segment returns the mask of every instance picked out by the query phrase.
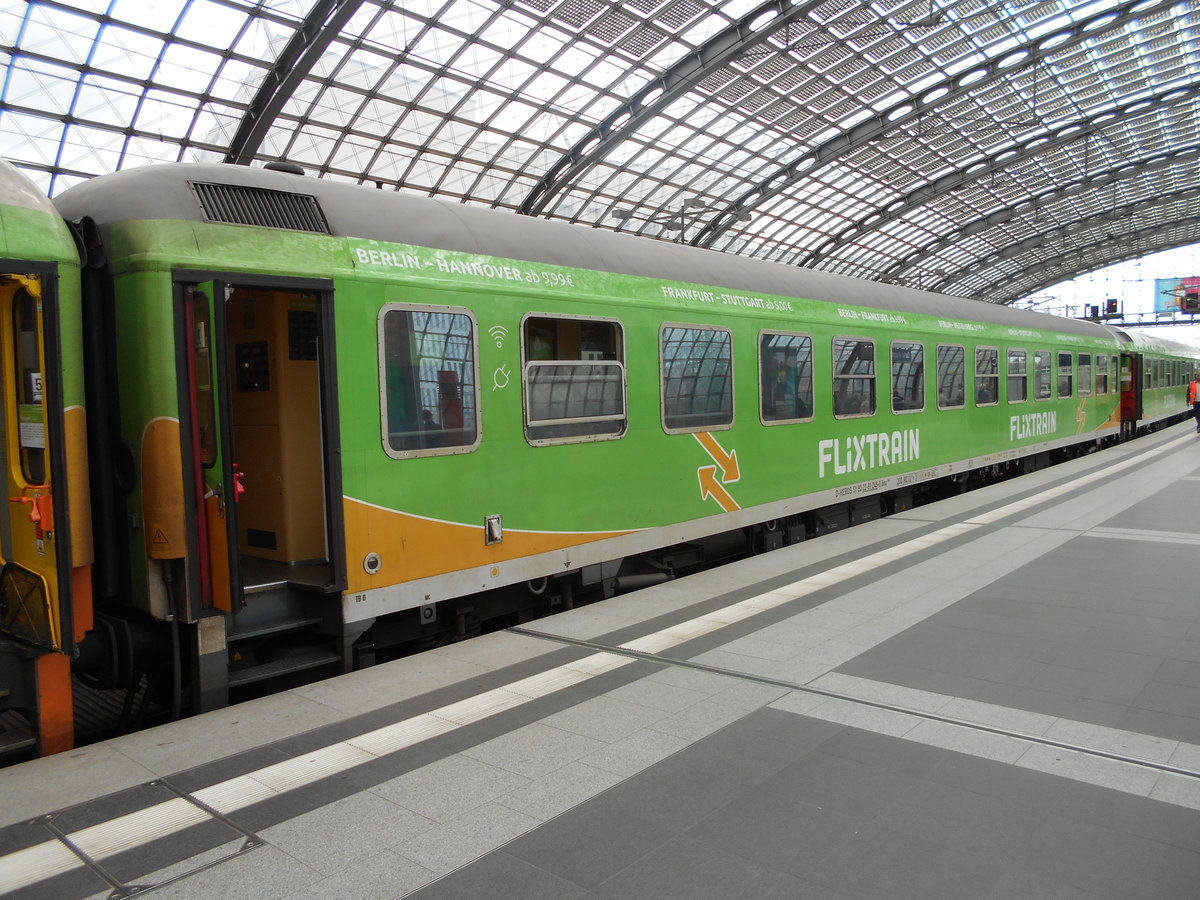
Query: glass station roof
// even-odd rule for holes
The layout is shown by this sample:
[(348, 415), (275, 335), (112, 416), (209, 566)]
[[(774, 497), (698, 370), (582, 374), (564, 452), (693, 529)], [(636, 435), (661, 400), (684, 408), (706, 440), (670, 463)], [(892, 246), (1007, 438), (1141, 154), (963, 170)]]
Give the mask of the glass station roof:
[(0, 0), (0, 152), (52, 193), (99, 173), (166, 161), (297, 162), (311, 175), (424, 194), (1002, 303), (1095, 268), (1200, 240), (1200, 2), (1181, 0), (405, 0)]

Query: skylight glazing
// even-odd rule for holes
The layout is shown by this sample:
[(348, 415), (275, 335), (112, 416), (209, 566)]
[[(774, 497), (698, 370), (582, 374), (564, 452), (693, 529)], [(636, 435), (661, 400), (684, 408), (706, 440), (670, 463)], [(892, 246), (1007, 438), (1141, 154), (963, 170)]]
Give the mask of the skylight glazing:
[(0, 151), (53, 194), (84, 178), (122, 168), (181, 160), (300, 163), (311, 175), (427, 194), (779, 261), (1005, 303), (1057, 280), (1155, 249), (1200, 240), (1200, 6), (1168, 0), (874, 0), (621, 0), (0, 0)]

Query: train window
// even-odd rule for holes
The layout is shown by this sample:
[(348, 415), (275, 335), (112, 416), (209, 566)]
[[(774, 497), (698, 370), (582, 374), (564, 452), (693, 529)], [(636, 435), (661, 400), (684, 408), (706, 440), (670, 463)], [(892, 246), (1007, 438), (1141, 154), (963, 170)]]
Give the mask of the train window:
[(874, 341), (851, 338), (835, 338), (833, 343), (834, 411), (836, 417), (853, 417), (874, 415), (876, 407), (876, 387)]
[(760, 335), (759, 346), (760, 393), (763, 423), (776, 424), (811, 419), (813, 406), (812, 365), (813, 356), (812, 339), (808, 335), (764, 332)]
[(196, 412), (200, 462), (203, 468), (211, 468), (216, 464), (218, 451), (216, 412), (212, 371), (211, 313), (208, 293), (191, 287), (187, 293), (192, 331), (192, 353), (194, 357)]
[(410, 308), (388, 303), (381, 311), (379, 322), (381, 392), (384, 450), (396, 458), (468, 452), (479, 443), (477, 361), (474, 320), (467, 312), (432, 307)]
[(1105, 395), (1108, 393), (1109, 363), (1109, 358), (1107, 354), (1098, 354), (1095, 358), (1095, 393), (1098, 395)]
[(1121, 357), (1119, 370), (1120, 378), (1119, 384), (1120, 392), (1124, 393), (1133, 389), (1133, 380), (1132, 357)]
[(731, 333), (727, 330), (707, 327), (664, 325), (660, 334), (662, 382), (663, 426), (669, 432), (682, 432), (729, 427), (733, 420), (733, 374)]
[(1072, 352), (1058, 352), (1057, 357), (1058, 372), (1057, 387), (1057, 394), (1059, 398), (1070, 398), (1073, 393), (1073, 365)]
[(1028, 398), (1027, 353), (1022, 349), (1008, 349), (1007, 354), (1007, 394), (1009, 403), (1025, 402)]
[(13, 346), (12, 364), (15, 368), (16, 400), (20, 424), (19, 434), (20, 448), (19, 454), (22, 478), (30, 485), (42, 485), (47, 483), (45, 427), (46, 418), (43, 398), (42, 367), (40, 360), (41, 303), (24, 289), (18, 289), (14, 298), (12, 314)]
[(980, 406), (995, 405), (998, 401), (998, 348), (978, 347), (975, 351), (975, 403)]
[(917, 412), (923, 410), (925, 405), (924, 364), (924, 349), (922, 343), (912, 342), (893, 342), (891, 348), (892, 412)]
[(623, 334), (620, 325), (612, 321), (528, 316), (523, 323), (525, 430), (527, 439), (534, 444), (603, 440), (621, 437), (626, 431), (626, 382), (623, 358)]
[(939, 409), (949, 409), (962, 408), (965, 404), (965, 348), (958, 345), (939, 345), (937, 349), (937, 385)]
[(1050, 351), (1039, 350), (1034, 352), (1034, 397), (1039, 400), (1051, 398), (1052, 355)]
[(1078, 371), (1078, 392), (1081, 396), (1092, 394), (1092, 355), (1089, 353), (1079, 353), (1077, 361)]

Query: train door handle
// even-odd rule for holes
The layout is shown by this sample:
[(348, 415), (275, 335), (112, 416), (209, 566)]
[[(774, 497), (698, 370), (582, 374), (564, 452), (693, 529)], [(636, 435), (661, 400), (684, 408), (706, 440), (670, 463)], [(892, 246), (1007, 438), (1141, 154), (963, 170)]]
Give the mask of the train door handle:
[(48, 486), (24, 487), (20, 496), (9, 498), (9, 502), (30, 505), (29, 520), (35, 527), (36, 539), (41, 540), (44, 536), (53, 533), (53, 513), (52, 496), (48, 493), (27, 493), (39, 491), (48, 491)]

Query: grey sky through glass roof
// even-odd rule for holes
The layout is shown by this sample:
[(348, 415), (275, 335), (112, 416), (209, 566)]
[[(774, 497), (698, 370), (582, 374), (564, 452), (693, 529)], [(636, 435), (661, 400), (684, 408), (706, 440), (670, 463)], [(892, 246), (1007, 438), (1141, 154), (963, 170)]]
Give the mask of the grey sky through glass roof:
[(174, 160), (296, 161), (314, 175), (687, 242), (745, 255), (1002, 303), (1108, 264), (1200, 240), (1200, 3), (1165, 0), (933, 0), (717, 2), (713, 0), (417, 0), (400, 4), (378, 0), (0, 0), (0, 152), (53, 194), (82, 179), (118, 169)]

